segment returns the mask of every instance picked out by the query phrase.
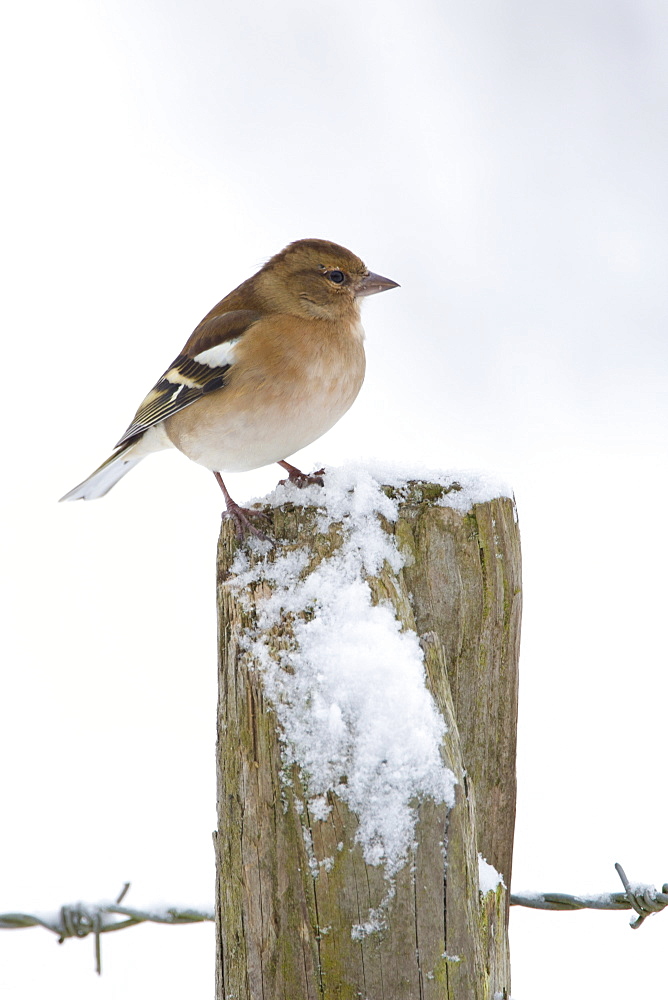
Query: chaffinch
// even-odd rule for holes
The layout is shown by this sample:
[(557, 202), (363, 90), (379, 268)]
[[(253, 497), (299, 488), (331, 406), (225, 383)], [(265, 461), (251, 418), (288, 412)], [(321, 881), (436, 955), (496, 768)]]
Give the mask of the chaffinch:
[(219, 473), (246, 471), (277, 462), (299, 486), (322, 481), (320, 473), (308, 477), (284, 459), (327, 432), (350, 407), (361, 388), (365, 372), (364, 333), (360, 320), (360, 299), (397, 286), (396, 282), (373, 273), (350, 251), (330, 241), (307, 239), (294, 242), (270, 259), (259, 272), (228, 294), (200, 321), (179, 355), (143, 401), (112, 455), (94, 472), (61, 500), (94, 499), (104, 495), (147, 454), (174, 446), (192, 460), (212, 470), (226, 499), (225, 515), (233, 518), (239, 538), (246, 532), (263, 535), (248, 519), (260, 512), (242, 508), (232, 500)]

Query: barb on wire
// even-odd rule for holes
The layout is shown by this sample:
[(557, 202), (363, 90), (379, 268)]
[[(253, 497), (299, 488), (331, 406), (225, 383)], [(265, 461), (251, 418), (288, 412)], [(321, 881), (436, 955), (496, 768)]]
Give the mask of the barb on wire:
[(648, 885), (631, 885), (621, 865), (616, 862), (615, 867), (624, 886), (626, 896), (631, 907), (638, 913), (638, 917), (631, 921), (631, 927), (635, 929), (639, 928), (647, 916), (655, 912), (660, 912), (668, 903), (668, 884), (662, 885), (662, 892), (658, 893), (654, 886)]
[[(146, 922), (173, 924), (191, 923), (215, 920), (212, 912), (171, 908), (149, 911), (121, 906), (122, 902), (131, 885), (126, 882), (115, 902), (107, 904), (89, 904), (79, 903), (62, 906), (57, 915), (51, 917), (14, 913), (0, 914), (0, 929), (19, 929), (32, 926), (42, 926), (58, 935), (58, 943), (62, 944), (67, 938), (74, 937), (83, 938), (92, 933), (95, 939), (96, 972), (101, 975), (101, 934)], [(117, 916), (126, 918), (118, 921)]]
[[(147, 911), (121, 905), (131, 885), (126, 882), (115, 902), (104, 904), (88, 904), (80, 903), (62, 906), (58, 914), (52, 917), (15, 913), (0, 914), (0, 929), (20, 929), (32, 926), (42, 926), (58, 935), (58, 943), (62, 944), (68, 938), (94, 935), (96, 967), (97, 974), (101, 974), (101, 934), (146, 922), (169, 924), (181, 924), (210, 921), (214, 920), (213, 912), (164, 908)], [(663, 885), (661, 893), (650, 885), (630, 883), (621, 865), (617, 863), (615, 867), (623, 884), (624, 891), (588, 896), (579, 896), (560, 893), (541, 893), (511, 894), (510, 905), (520, 905), (532, 908), (555, 910), (573, 910), (586, 908), (618, 910), (633, 909), (638, 916), (631, 921), (631, 927), (636, 930), (650, 914), (659, 912), (668, 905), (668, 883)]]
[(618, 910), (633, 909), (638, 915), (629, 925), (634, 929), (638, 929), (646, 918), (653, 913), (659, 912), (668, 905), (668, 883), (664, 884), (661, 893), (652, 885), (630, 883), (621, 865), (616, 862), (615, 867), (624, 887), (624, 892), (605, 893), (593, 896), (578, 896), (560, 893), (541, 893), (511, 894), (510, 904), (542, 909), (557, 910), (573, 910), (586, 908)]

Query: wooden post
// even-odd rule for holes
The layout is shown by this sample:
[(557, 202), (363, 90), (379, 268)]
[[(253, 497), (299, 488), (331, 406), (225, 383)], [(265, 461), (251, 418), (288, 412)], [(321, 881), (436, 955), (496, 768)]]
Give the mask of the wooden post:
[[(514, 824), (518, 652), (521, 606), (519, 534), (512, 500), (503, 497), (479, 503), (465, 513), (440, 505), (447, 490), (436, 484), (413, 482), (399, 488), (382, 488), (398, 507), (398, 517), (379, 519), (401, 555), (404, 566), (392, 568), (388, 561), (366, 576), (374, 604), (391, 608), (402, 629), (416, 632), (423, 651), (427, 687), (448, 729), (441, 744), (442, 760), (457, 779), (451, 804), (424, 796), (413, 804), (416, 829), (404, 862), (389, 878), (382, 864), (370, 863), (359, 840), (359, 816), (331, 789), (326, 795), (327, 809), (315, 808), (308, 775), (301, 770), (268, 692), (265, 669), (257, 659), (257, 635), (265, 604), (275, 587), (271, 566), (277, 552), (301, 558), (302, 578), (343, 550), (346, 526), (324, 524), (317, 507), (290, 503), (265, 510), (271, 519), (268, 533), (278, 543), (267, 555), (251, 545), (238, 548), (231, 525), (223, 524), (218, 555), (220, 656), (218, 771), (217, 896), (217, 1000), (488, 1000), (510, 996), (510, 976), (507, 927)], [(295, 615), (288, 611), (278, 622), (274, 617), (262, 638), (269, 655), (279, 658), (294, 645)], [(503, 876), (504, 882), (484, 893), (479, 891), (479, 853)]]

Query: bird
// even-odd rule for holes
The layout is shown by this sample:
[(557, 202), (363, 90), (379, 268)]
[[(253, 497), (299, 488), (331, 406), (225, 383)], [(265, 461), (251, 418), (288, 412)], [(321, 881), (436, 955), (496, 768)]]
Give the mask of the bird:
[(359, 257), (341, 245), (323, 239), (302, 239), (291, 243), (268, 260), (258, 272), (235, 288), (207, 313), (189, 337), (183, 349), (146, 396), (109, 458), (80, 484), (63, 496), (60, 501), (99, 499), (148, 454), (172, 447), (213, 472), (226, 502), (222, 516), (232, 518), (238, 539), (248, 534), (267, 537), (250, 519), (263, 515), (258, 511), (241, 507), (231, 497), (220, 473), (247, 471), (276, 463), (288, 472), (288, 480), (299, 486), (323, 485), (323, 469), (308, 476), (286, 460), (328, 431), (350, 407), (360, 391), (365, 373), (364, 331), (359, 317), (362, 298), (400, 286), (397, 282), (370, 271)]

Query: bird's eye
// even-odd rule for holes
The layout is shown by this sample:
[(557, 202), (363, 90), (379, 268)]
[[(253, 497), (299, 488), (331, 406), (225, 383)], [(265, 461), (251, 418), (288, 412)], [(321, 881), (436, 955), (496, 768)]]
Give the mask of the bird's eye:
[(345, 280), (345, 276), (343, 272), (339, 270), (332, 270), (327, 275), (329, 279), (336, 284), (341, 285)]

